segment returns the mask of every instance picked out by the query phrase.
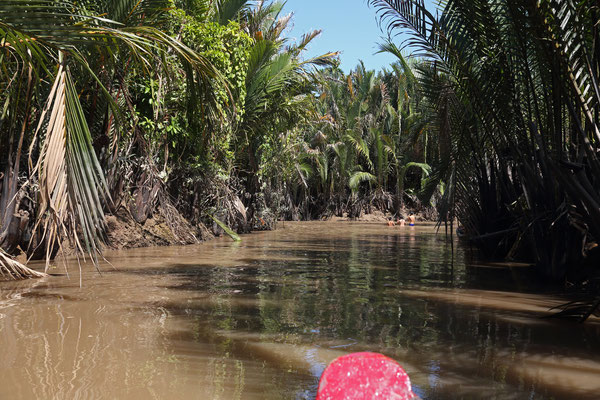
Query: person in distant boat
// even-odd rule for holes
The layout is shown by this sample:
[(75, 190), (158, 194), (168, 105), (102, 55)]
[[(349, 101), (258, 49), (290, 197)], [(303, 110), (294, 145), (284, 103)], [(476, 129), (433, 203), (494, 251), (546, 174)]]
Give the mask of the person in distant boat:
[(411, 213), (408, 218), (409, 226), (415, 226), (416, 221), (416, 217), (415, 217), (414, 213)]

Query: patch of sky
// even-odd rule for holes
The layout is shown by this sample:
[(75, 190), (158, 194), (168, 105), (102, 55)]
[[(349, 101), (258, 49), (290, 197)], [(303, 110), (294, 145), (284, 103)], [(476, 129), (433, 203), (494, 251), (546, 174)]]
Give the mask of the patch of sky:
[[(347, 73), (357, 65), (360, 59), (364, 61), (366, 68), (378, 70), (389, 65), (395, 61), (395, 57), (389, 54), (376, 54), (378, 48), (377, 43), (382, 42), (387, 35), (386, 27), (380, 27), (378, 15), (373, 7), (369, 7), (366, 0), (287, 0), (284, 10), (286, 14), (292, 12), (294, 13), (292, 28), (288, 35), (293, 38), (300, 39), (303, 34), (316, 29), (322, 29), (322, 34), (311, 43), (308, 49), (307, 57), (334, 51), (341, 51), (341, 68)], [(431, 0), (426, 0), (427, 8), (435, 14), (437, 1)], [(405, 36), (400, 35), (394, 39), (399, 46)]]

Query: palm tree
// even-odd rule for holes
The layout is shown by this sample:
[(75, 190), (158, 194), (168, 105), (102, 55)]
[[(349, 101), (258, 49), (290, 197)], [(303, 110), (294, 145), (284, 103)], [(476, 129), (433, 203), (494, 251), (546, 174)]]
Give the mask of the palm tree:
[(300, 122), (298, 117), (309, 111), (311, 91), (314, 85), (313, 67), (330, 64), (338, 53), (328, 53), (305, 60), (301, 60), (301, 55), (308, 45), (320, 32), (311, 32), (303, 36), (298, 44), (286, 46), (282, 34), (290, 20), (291, 15), (281, 16), (283, 2), (274, 2), (267, 5), (260, 0), (248, 15), (245, 24), (251, 37), (256, 40), (250, 52), (250, 59), (246, 77), (246, 94), (243, 119), (237, 128), (238, 144), (238, 161), (241, 165), (249, 165), (247, 192), (254, 194), (259, 190), (258, 176), (261, 163), (260, 147), (269, 140), (278, 141), (277, 136), (271, 136), (290, 129)]
[(424, 95), (437, 111), (436, 125), (440, 138), (450, 133), (450, 156), (434, 173), (448, 183), (445, 204), (446, 217), (451, 220), (455, 212), (474, 239), (489, 256), (502, 257), (527, 256), (537, 264), (542, 273), (555, 279), (563, 279), (568, 270), (581, 265), (587, 244), (597, 243), (600, 233), (599, 149), (600, 145), (600, 90), (597, 86), (599, 50), (595, 44), (599, 37), (597, 26), (598, 6), (593, 1), (548, 0), (535, 2), (520, 0), (499, 2), (486, 0), (442, 2), (438, 17), (426, 8), (423, 1), (370, 0), (390, 29), (403, 29), (411, 34), (405, 44), (426, 61), (421, 69), (419, 78)]
[[(154, 59), (176, 58), (203, 82), (216, 75), (213, 68), (202, 57), (152, 25), (162, 16), (167, 2), (154, 0), (138, 1), (105, 0), (92, 2), (82, 2), (39, 0), (11, 0), (0, 3), (0, 32), (2, 52), (0, 59), (2, 65), (0, 102), (5, 105), (0, 121), (0, 152), (10, 155), (5, 166), (0, 203), (4, 211), (0, 217), (0, 246), (11, 251), (22, 241), (22, 225), (27, 223), (27, 216), (14, 215), (26, 191), (33, 191), (38, 203), (33, 231), (33, 246), (45, 246), (47, 262), (66, 237), (80, 253), (88, 253), (95, 262), (105, 239), (104, 204), (111, 202), (108, 187), (92, 144), (89, 120), (82, 105), (78, 81), (91, 82), (97, 87), (105, 106), (105, 125), (123, 120), (123, 111), (117, 103), (116, 95), (107, 85), (113, 78), (116, 67), (125, 64), (145, 74), (154, 68)], [(29, 145), (31, 175), (24, 185), (19, 181), (25, 145)]]

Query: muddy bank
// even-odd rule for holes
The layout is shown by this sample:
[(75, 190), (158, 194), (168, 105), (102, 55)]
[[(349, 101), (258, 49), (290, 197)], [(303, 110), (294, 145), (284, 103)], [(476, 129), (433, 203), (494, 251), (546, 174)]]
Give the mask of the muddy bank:
[[(138, 222), (128, 208), (121, 207), (113, 214), (106, 215), (107, 238), (105, 250), (117, 250), (154, 247), (161, 247), (198, 244), (227, 234), (215, 223), (194, 222), (186, 218), (174, 208), (164, 209), (160, 207), (142, 223)], [(278, 224), (265, 216), (265, 220), (259, 216), (255, 225), (242, 218), (225, 218), (236, 233), (246, 233), (277, 229)], [(370, 213), (365, 213), (357, 218), (348, 217), (346, 213), (341, 217), (335, 216), (325, 219), (332, 222), (358, 222), (386, 224), (390, 218), (398, 218), (394, 215), (377, 210)], [(62, 251), (56, 254), (57, 257), (70, 257), (76, 254), (75, 248), (67, 242), (63, 244)], [(418, 222), (434, 222), (428, 214), (414, 212)], [(25, 252), (20, 249), (14, 258), (21, 263), (27, 264), (28, 258)], [(410, 211), (404, 210), (399, 216), (409, 216)], [(279, 223), (292, 222), (287, 220), (280, 220)], [(237, 213), (240, 215), (245, 217), (245, 213)]]
[(391, 218), (395, 220), (402, 218), (406, 219), (412, 212), (415, 215), (417, 222), (436, 222), (437, 218), (432, 211), (412, 211), (404, 208), (402, 211), (396, 214), (387, 213), (377, 210), (370, 213), (361, 214), (361, 216), (356, 218), (349, 217), (345, 212), (342, 217), (333, 216), (329, 220), (334, 222), (341, 221), (370, 222), (377, 222), (386, 223)]
[(113, 249), (120, 249), (189, 244), (196, 244), (213, 238), (214, 234), (202, 223), (196, 224), (192, 224), (177, 214), (174, 222), (169, 223), (162, 213), (157, 213), (147, 220), (142, 224), (138, 223), (123, 207), (114, 215), (110, 215), (106, 217), (108, 229), (108, 248)]
[[(169, 222), (162, 211), (156, 213), (142, 224), (138, 223), (126, 209), (122, 208), (114, 215), (110, 215), (106, 217), (108, 229), (108, 249), (120, 249), (196, 244), (224, 235), (224, 231), (215, 224), (206, 225), (202, 222), (192, 223), (179, 214), (174, 214), (173, 220)], [(346, 213), (341, 217), (332, 217), (327, 220), (334, 222), (350, 221), (354, 222), (385, 223), (391, 218), (397, 218), (393, 214), (377, 211), (370, 213), (364, 214), (357, 218), (349, 218)], [(426, 212), (415, 213), (418, 222), (435, 222)], [(402, 216), (407, 216), (411, 212), (407, 210), (403, 210)], [(265, 230), (259, 227), (250, 231)], [(270, 225), (275, 228), (274, 224)]]

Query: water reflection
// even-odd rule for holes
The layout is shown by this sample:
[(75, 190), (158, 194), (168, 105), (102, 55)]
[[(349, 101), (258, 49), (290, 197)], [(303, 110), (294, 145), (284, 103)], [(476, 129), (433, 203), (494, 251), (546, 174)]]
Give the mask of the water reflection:
[(399, 360), (411, 375), (416, 391), (425, 399), (487, 398), (493, 399), (596, 398), (600, 384), (599, 324), (576, 325), (538, 318), (558, 299), (537, 290), (526, 267), (481, 266), (468, 259), (459, 247), (452, 261), (451, 247), (429, 227), (402, 230), (367, 224), (329, 223), (286, 224), (285, 229), (247, 236), (241, 244), (222, 240), (191, 247), (137, 250), (111, 253), (108, 258), (118, 268), (98, 278), (84, 277), (84, 288), (78, 288), (78, 278), (53, 278), (40, 283), (1, 284), (0, 316), (1, 372), (4, 384), (0, 386), (0, 398), (52, 398), (313, 399), (319, 376), (330, 360), (352, 351), (379, 351)]

